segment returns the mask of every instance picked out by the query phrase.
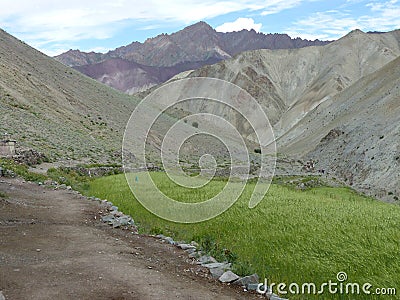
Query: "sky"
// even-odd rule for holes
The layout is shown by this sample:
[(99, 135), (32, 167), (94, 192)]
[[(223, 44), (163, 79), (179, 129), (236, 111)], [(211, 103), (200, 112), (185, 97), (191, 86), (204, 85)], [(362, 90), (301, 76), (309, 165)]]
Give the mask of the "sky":
[(142, 42), (161, 33), (172, 33), (199, 21), (205, 21), (218, 31), (224, 32), (254, 29), (258, 32), (269, 33), (287, 33), (293, 38), (298, 37), (312, 40), (316, 39), (325, 40), (338, 39), (354, 29), (366, 31), (388, 31), (400, 28), (400, 0), (238, 0), (234, 1), (228, 0), (145, 0), (71, 0), (65, 1), (43, 0), (0, 0), (0, 28), (22, 40), (37, 49), (51, 56), (73, 49), (84, 51), (106, 52), (134, 41)]

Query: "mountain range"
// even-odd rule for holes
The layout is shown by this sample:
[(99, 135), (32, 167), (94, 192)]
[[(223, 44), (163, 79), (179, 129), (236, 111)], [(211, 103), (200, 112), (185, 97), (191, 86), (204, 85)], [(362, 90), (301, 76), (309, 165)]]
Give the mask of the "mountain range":
[(104, 54), (92, 52), (86, 53), (75, 49), (54, 57), (59, 61), (78, 70), (88, 76), (119, 90), (129, 94), (144, 90), (152, 86), (162, 83), (181, 72), (198, 68), (205, 65), (209, 65), (225, 59), (230, 58), (243, 51), (259, 49), (289, 49), (328, 44), (330, 42), (317, 40), (311, 41), (298, 38), (294, 39), (285, 34), (264, 34), (246, 30), (226, 33), (218, 32), (205, 22), (199, 22), (170, 35), (163, 34), (147, 39), (144, 43), (136, 42), (123, 46)]

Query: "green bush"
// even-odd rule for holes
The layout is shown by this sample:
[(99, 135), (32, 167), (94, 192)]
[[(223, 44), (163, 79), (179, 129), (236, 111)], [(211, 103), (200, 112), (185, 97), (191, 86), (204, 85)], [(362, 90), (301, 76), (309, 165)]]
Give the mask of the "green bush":
[(29, 167), (27, 165), (23, 164), (19, 164), (15, 162), (11, 159), (4, 158), (0, 158), (0, 165), (3, 169), (5, 171), (10, 171), (15, 174), (23, 178), (28, 181), (38, 182), (42, 182), (47, 181), (48, 177), (44, 175), (35, 173), (29, 171)]

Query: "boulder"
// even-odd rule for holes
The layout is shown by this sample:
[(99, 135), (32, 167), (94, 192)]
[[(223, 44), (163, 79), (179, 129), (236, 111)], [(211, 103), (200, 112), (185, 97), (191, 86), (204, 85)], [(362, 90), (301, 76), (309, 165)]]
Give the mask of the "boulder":
[(200, 265), (201, 264), (216, 263), (217, 263), (217, 261), (214, 257), (206, 255), (202, 255), (204, 256), (199, 257), (198, 261)]
[(253, 275), (246, 276), (241, 278), (234, 282), (234, 284), (235, 284), (247, 287), (250, 284), (258, 284), (259, 282), (259, 276), (256, 274), (251, 274)]
[(253, 283), (249, 284), (246, 286), (247, 290), (252, 291), (256, 291), (258, 288), (259, 283)]
[(196, 252), (196, 248), (191, 248), (184, 251), (187, 252), (189, 254), (195, 253)]
[(170, 237), (165, 237), (164, 240), (168, 242), (170, 244), (174, 245), (177, 243)]
[(195, 251), (194, 252), (189, 254), (189, 258), (199, 258), (201, 256), (201, 252)]
[(231, 271), (229, 270), (225, 272), (219, 277), (219, 281), (223, 283), (230, 283), (235, 281), (239, 279), (240, 277)]
[(269, 300), (287, 300), (289, 299), (279, 297), (278, 295), (273, 293), (274, 294), (272, 294), (266, 297), (269, 297)]
[(211, 275), (213, 279), (216, 279), (221, 277), (225, 272), (226, 271), (222, 268), (212, 268), (210, 269), (209, 270)]
[(183, 244), (178, 244), (177, 246), (182, 249), (185, 250), (192, 249), (196, 249), (196, 247), (190, 244), (186, 244), (182, 243)]
[(216, 262), (214, 263), (203, 263), (202, 266), (203, 266), (210, 269), (213, 268), (218, 268), (223, 267), (227, 264), (226, 263), (222, 263)]
[(108, 223), (113, 222), (111, 221), (115, 220), (115, 217), (112, 215), (105, 215), (107, 216), (102, 216), (101, 218), (103, 222)]
[(199, 244), (197, 242), (193, 241), (192, 240), (190, 244), (196, 247), (197, 249), (199, 246)]
[(120, 219), (115, 219), (110, 222), (110, 223), (113, 227), (114, 228), (119, 228), (121, 225), (120, 221), (118, 220)]
[(120, 226), (122, 226), (133, 225), (134, 223), (131, 217), (129, 216), (123, 216), (119, 218), (118, 219), (118, 220), (120, 224)]

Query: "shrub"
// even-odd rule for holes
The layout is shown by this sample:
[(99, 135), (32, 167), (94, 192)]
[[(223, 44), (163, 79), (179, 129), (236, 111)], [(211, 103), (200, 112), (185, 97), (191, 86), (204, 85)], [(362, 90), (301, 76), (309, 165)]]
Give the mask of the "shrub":
[(0, 159), (0, 166), (6, 171), (10, 171), (23, 178), (28, 181), (41, 182), (43, 182), (48, 179), (48, 177), (44, 175), (31, 172), (29, 170), (28, 166), (24, 164), (19, 164), (15, 162), (11, 159), (7, 159), (3, 158), (4, 159)]
[(240, 276), (246, 276), (254, 273), (254, 270), (251, 264), (247, 261), (242, 261), (244, 262), (238, 262), (233, 264), (232, 267), (232, 271), (236, 274)]

